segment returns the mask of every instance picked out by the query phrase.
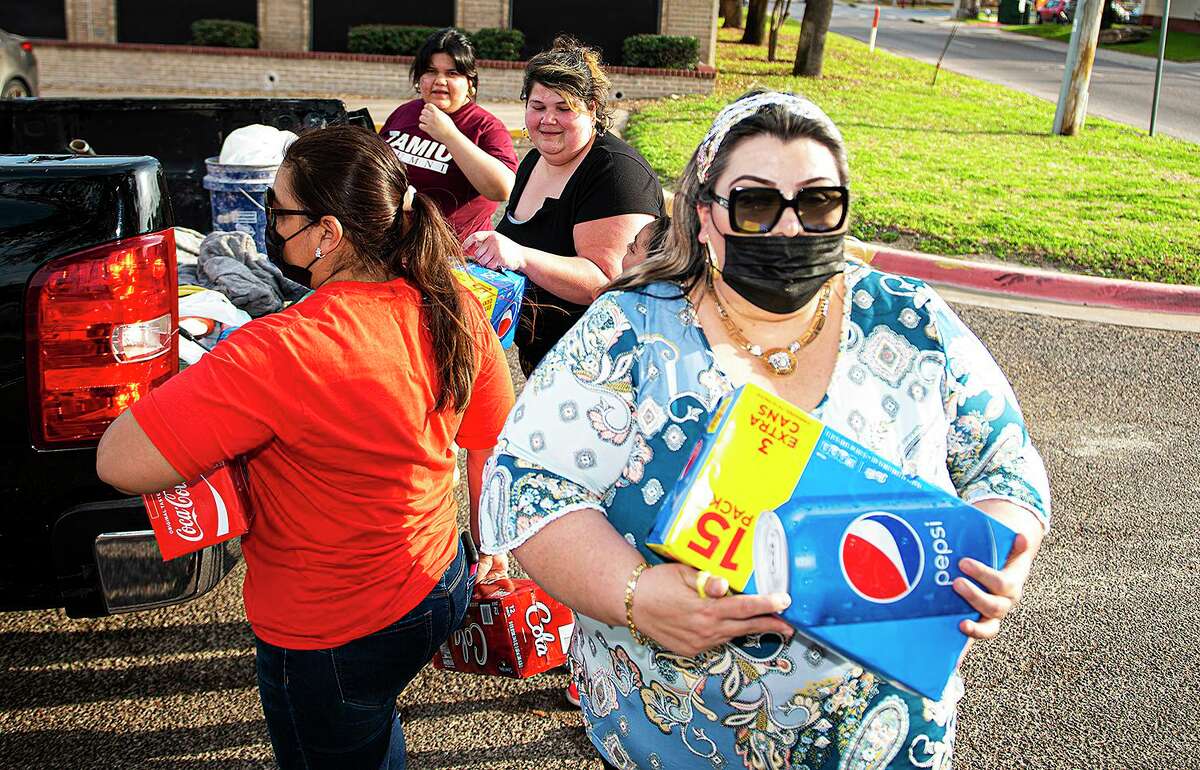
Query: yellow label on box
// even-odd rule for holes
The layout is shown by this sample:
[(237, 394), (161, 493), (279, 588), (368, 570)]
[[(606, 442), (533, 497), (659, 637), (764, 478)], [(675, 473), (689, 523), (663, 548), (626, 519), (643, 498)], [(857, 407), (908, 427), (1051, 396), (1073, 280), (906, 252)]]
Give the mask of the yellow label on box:
[(498, 296), (497, 288), (461, 269), (456, 268), (452, 270), (454, 277), (476, 297), (482, 306), (486, 317), (491, 318)]
[(683, 496), (667, 501), (678, 510), (663, 533), (662, 543), (649, 542), (648, 547), (669, 558), (726, 578), (734, 589), (743, 591), (754, 569), (756, 529), (778, 521), (772, 516), (766, 524), (760, 514), (775, 509), (789, 499), (823, 430), (823, 424), (800, 409), (758, 387), (748, 384), (722, 404), (714, 415), (695, 465), (685, 472)]

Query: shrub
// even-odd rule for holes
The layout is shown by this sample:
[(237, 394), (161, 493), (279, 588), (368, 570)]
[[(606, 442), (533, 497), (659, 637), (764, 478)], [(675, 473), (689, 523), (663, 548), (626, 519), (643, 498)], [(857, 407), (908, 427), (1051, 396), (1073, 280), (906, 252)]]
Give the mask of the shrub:
[(469, 35), (475, 49), (477, 58), (482, 59), (513, 61), (521, 60), (521, 52), (525, 42), (524, 35), (520, 30), (495, 28), (485, 28)]
[(204, 46), (242, 48), (258, 48), (258, 31), (256, 25), (248, 22), (222, 19), (200, 19), (191, 24), (192, 45)]
[(699, 45), (697, 37), (688, 36), (675, 36), (652, 34), (641, 34), (629, 37), (625, 40), (623, 48), (623, 63), (627, 66), (674, 69), (693, 69), (697, 66)]
[(351, 26), (348, 35), (348, 50), (353, 53), (414, 56), (427, 39), (438, 28), (377, 24)]

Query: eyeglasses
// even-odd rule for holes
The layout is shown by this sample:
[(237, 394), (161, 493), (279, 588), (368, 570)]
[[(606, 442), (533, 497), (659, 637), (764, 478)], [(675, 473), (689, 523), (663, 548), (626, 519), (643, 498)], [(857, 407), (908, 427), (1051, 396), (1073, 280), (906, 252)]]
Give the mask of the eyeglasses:
[(734, 187), (727, 198), (708, 192), (707, 199), (728, 209), (731, 226), (737, 232), (751, 234), (769, 233), (777, 225), (785, 210), (790, 209), (797, 215), (803, 231), (811, 233), (826, 233), (838, 230), (844, 225), (847, 217), (849, 192), (846, 186), (819, 186), (798, 189), (793, 198), (787, 199), (778, 189), (762, 187)]
[(275, 196), (272, 188), (267, 188), (266, 195), (267, 233), (269, 234), (276, 231), (276, 222), (278, 216), (287, 215), (297, 215), (304, 216), (311, 220), (319, 220), (319, 216), (306, 210), (277, 208), (274, 206), (275, 200)]

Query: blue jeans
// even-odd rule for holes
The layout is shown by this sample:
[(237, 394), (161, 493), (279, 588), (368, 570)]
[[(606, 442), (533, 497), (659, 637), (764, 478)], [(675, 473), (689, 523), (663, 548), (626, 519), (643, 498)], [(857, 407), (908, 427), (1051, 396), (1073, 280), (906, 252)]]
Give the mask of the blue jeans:
[(461, 544), (454, 561), (424, 600), (402, 618), (378, 631), (335, 648), (314, 650), (295, 650), (278, 647), (257, 638), (256, 666), (259, 692), (276, 760), (281, 769), (403, 770), (405, 766), (405, 741), (394, 700), (462, 621), (474, 585)]

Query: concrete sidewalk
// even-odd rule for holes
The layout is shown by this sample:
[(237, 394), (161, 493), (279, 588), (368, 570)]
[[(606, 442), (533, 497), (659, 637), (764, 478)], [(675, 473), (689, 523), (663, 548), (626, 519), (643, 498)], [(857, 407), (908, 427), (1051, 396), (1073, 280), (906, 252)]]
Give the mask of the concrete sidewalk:
[[(478, 104), (502, 121), (514, 139), (520, 138), (524, 127), (524, 103), (520, 101), (486, 101)], [(378, 131), (395, 109), (411, 100), (410, 98), (400, 98), (393, 100), (366, 100), (348, 96), (344, 101), (348, 110), (367, 107)], [(620, 136), (630, 113), (623, 109), (614, 109), (614, 131)]]
[(1105, 278), (1036, 268), (1000, 262), (981, 262), (898, 250), (876, 244), (865, 244), (871, 264), (883, 270), (922, 279), (937, 287), (947, 299), (985, 307), (1128, 326), (1187, 332), (1200, 332), (1200, 286), (1179, 285)]

